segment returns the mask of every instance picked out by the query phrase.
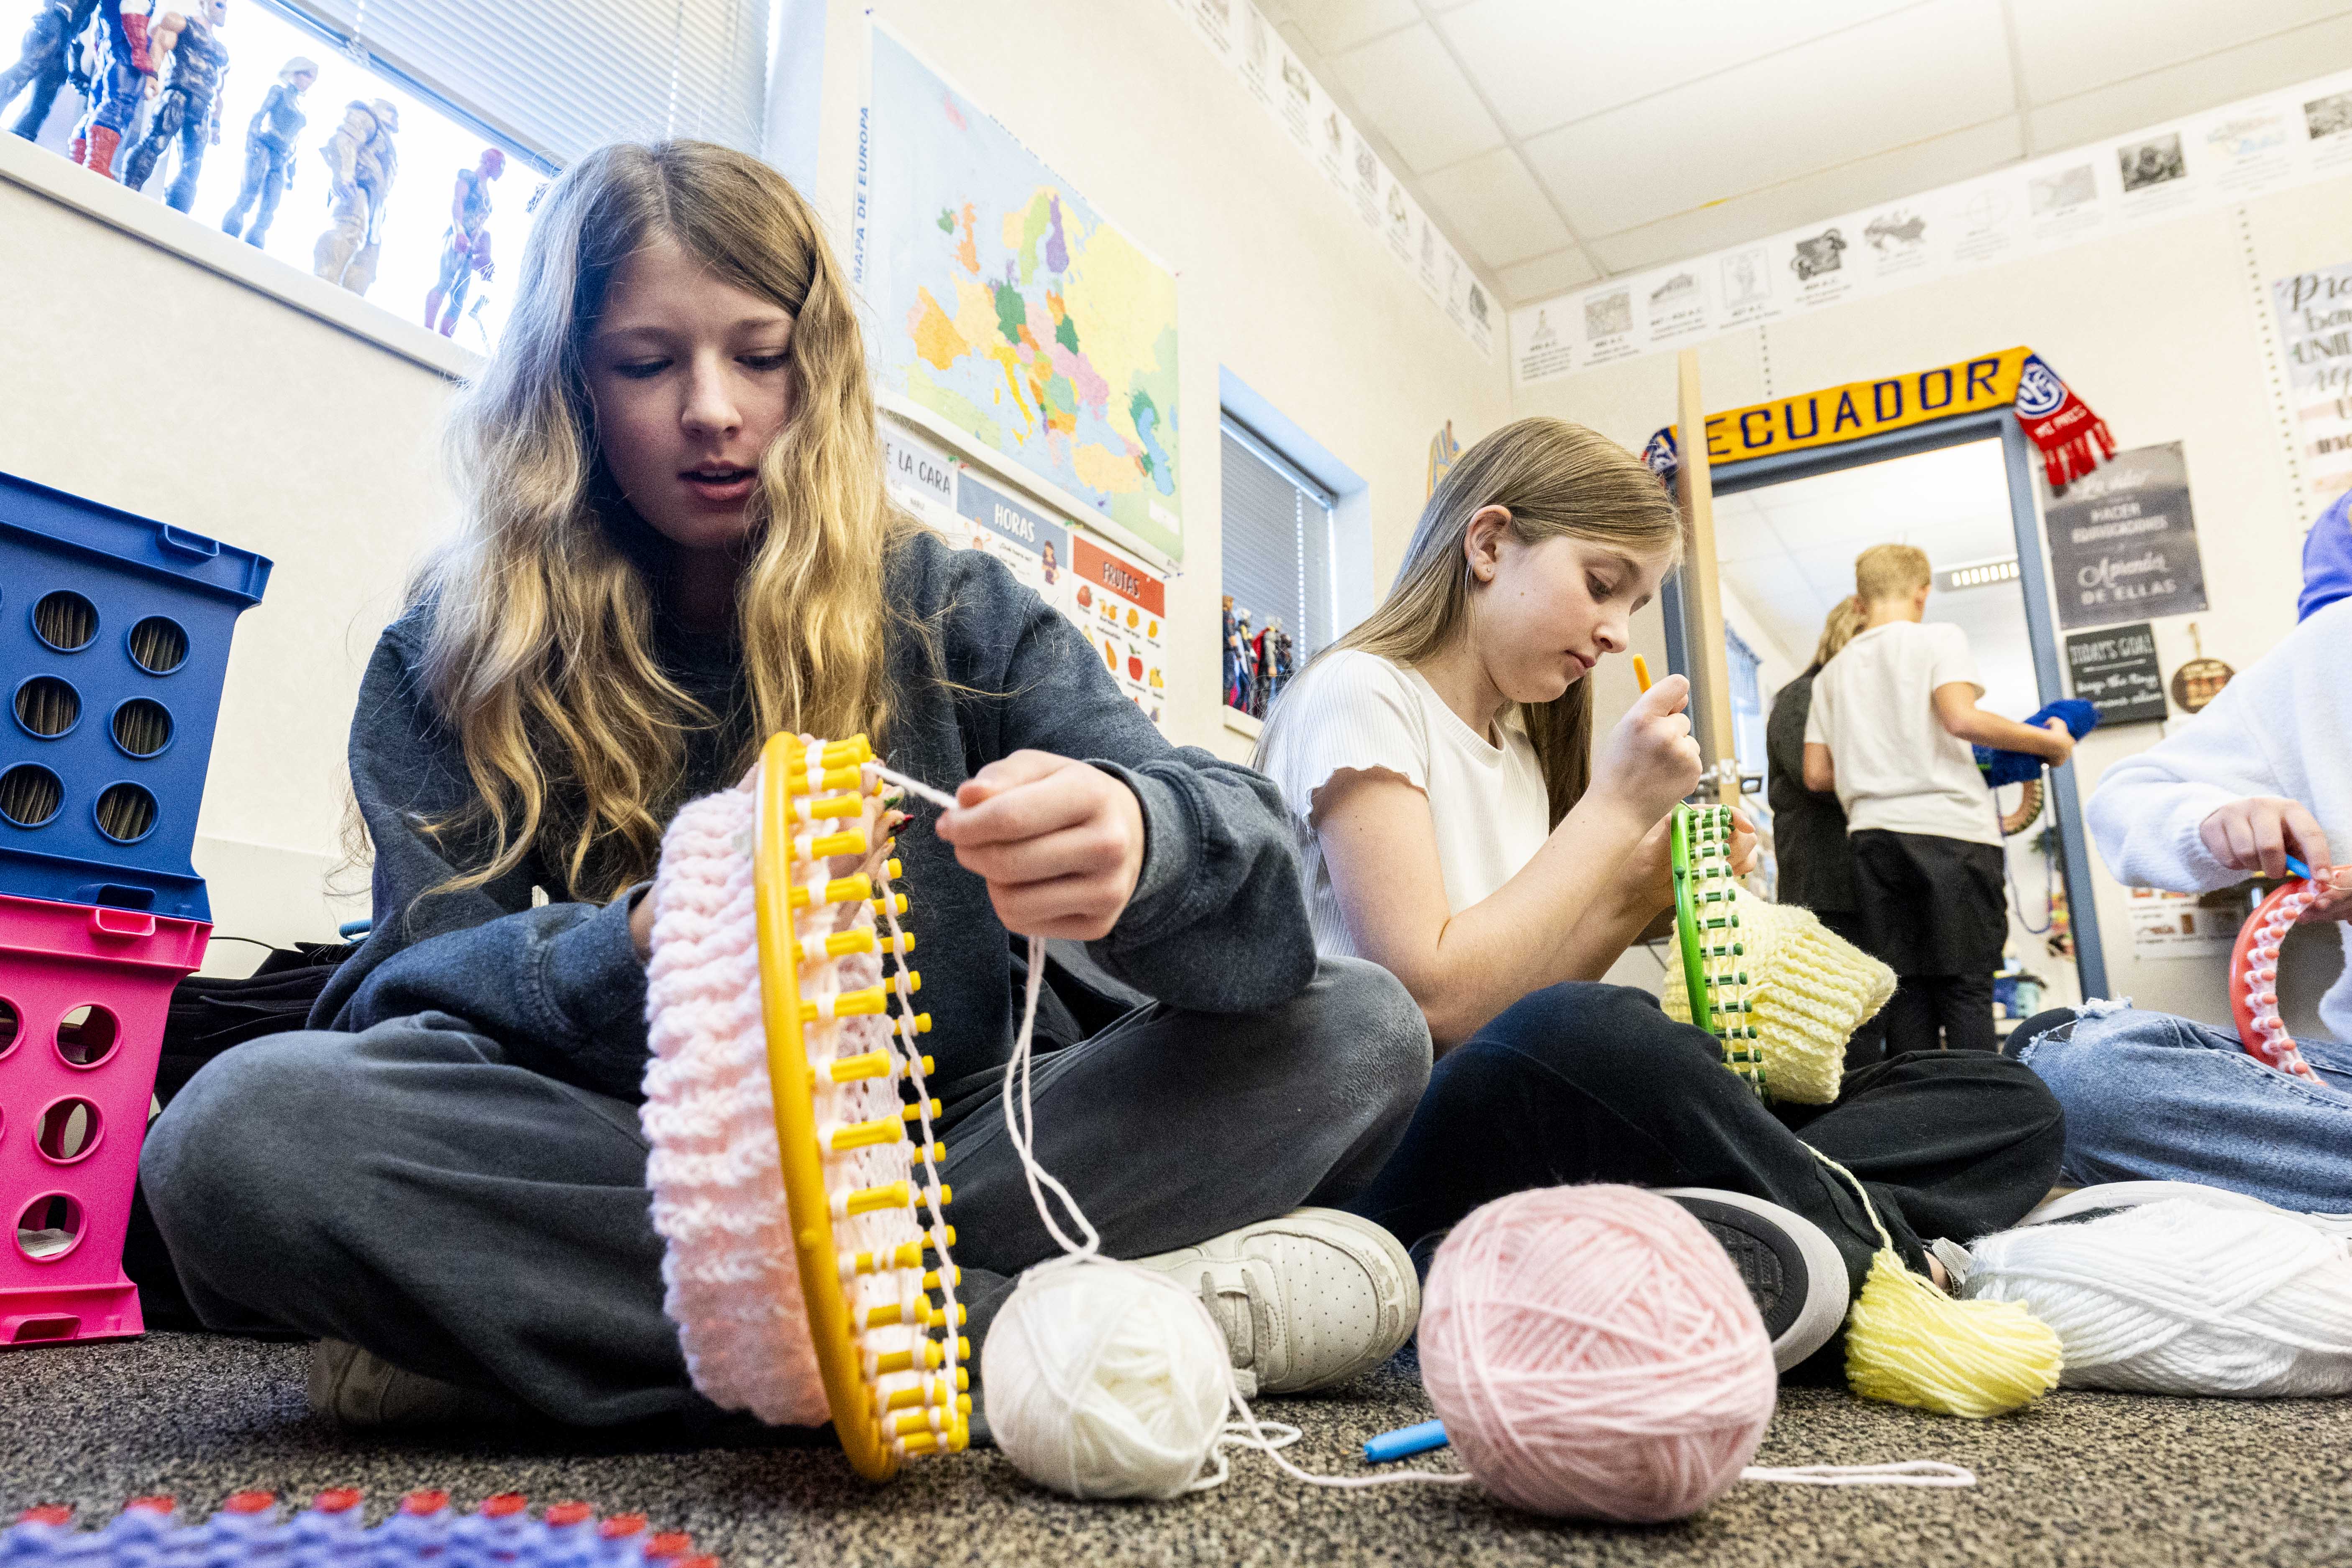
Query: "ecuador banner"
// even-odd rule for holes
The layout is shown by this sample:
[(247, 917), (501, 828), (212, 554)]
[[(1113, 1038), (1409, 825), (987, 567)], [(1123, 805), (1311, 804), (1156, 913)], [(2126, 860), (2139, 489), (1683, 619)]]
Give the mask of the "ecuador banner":
[[(2016, 347), (1943, 367), (1790, 396), (1706, 416), (1706, 447), (1711, 463), (1738, 462), (1859, 440), (1949, 417), (2011, 405), (2042, 453), (2053, 488), (2090, 471), (2102, 456), (2112, 457), (2115, 446), (2105, 426), (2045, 363), (2027, 347)], [(1654, 437), (1644, 457), (1661, 476), (1671, 479), (1679, 450), (1679, 428), (1671, 426)]]

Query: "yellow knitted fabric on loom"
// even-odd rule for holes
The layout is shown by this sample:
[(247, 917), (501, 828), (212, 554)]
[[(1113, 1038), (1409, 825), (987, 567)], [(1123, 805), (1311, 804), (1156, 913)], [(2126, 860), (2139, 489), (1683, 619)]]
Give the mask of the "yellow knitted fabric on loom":
[[(1763, 1053), (1766, 1090), (1773, 1100), (1805, 1104), (1828, 1104), (1836, 1100), (1843, 1075), (1844, 1049), (1853, 1032), (1885, 1005), (1895, 988), (1896, 977), (1889, 967), (1824, 928), (1812, 911), (1767, 903), (1738, 889), (1735, 903), (1751, 1013)], [(1662, 1002), (1667, 1014), (1688, 1023), (1692, 1016), (1680, 963), (1667, 963)]]

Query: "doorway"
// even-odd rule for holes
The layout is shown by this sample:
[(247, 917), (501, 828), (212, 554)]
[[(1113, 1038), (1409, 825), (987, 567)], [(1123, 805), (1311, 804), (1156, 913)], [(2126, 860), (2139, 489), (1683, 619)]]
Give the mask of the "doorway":
[[(1716, 551), (1727, 637), (1754, 670), (1756, 702), (1768, 713), (1780, 689), (1809, 666), (1830, 609), (1853, 592), (1853, 562), (1876, 543), (1905, 542), (1925, 550), (1936, 574), (1925, 619), (1958, 626), (1969, 638), (1988, 709), (2020, 721), (2063, 693), (2023, 432), (2005, 410), (1837, 447), (1719, 467), (1714, 470)], [(2007, 838), (2011, 969), (2040, 979), (2039, 997), (2004, 986), (2014, 1017), (2040, 1005), (2070, 1005), (2105, 993), (2105, 972), (2072, 766), (2050, 774), (2038, 814), (2022, 822), (2023, 785), (1999, 790), (1995, 802), (2014, 827)], [(1759, 727), (1735, 721), (1743, 784), (1765, 773)], [(1669, 639), (1675, 668), (1686, 668), (1678, 605), (1668, 605)]]

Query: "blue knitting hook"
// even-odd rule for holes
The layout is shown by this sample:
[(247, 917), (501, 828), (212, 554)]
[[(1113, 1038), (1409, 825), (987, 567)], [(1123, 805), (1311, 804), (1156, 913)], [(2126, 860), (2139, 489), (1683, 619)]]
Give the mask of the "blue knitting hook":
[(1380, 1435), (1367, 1441), (1363, 1447), (1366, 1462), (1378, 1463), (1390, 1462), (1447, 1446), (1450, 1441), (1441, 1420), (1432, 1420)]

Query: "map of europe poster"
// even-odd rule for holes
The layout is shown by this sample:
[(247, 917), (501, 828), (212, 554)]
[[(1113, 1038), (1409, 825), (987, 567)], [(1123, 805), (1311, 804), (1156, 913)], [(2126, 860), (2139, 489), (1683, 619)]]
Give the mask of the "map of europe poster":
[(1176, 280), (987, 113), (953, 89), (887, 31), (872, 32), (869, 267), (866, 286), (878, 322), (875, 356), (880, 385), (1039, 477), (1171, 557), (1181, 557), (1182, 487), (1177, 391)]

